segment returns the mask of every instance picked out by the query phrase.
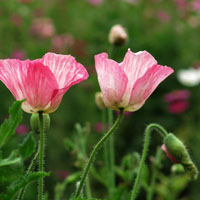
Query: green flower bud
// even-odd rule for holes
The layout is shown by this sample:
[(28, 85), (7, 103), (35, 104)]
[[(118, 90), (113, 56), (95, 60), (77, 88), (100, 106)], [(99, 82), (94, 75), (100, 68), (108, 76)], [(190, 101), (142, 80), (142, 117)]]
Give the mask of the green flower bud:
[(126, 42), (128, 38), (126, 31), (122, 25), (118, 24), (116, 25), (114, 25), (111, 29), (109, 35), (109, 40), (110, 44), (118, 45), (120, 46), (126, 43)]
[(177, 160), (179, 164), (182, 164), (186, 172), (190, 175), (191, 179), (197, 179), (198, 173), (198, 171), (196, 167), (192, 161), (187, 150), (184, 145), (174, 134), (170, 133), (169, 135), (165, 137), (164, 142), (166, 148), (171, 155)]
[(183, 165), (179, 164), (173, 164), (171, 168), (171, 172), (175, 174), (181, 174), (185, 172)]
[[(39, 113), (33, 113), (31, 116), (30, 121), (31, 127), (34, 132), (39, 134), (40, 132), (40, 124)], [(42, 117), (43, 115), (43, 120), (44, 132), (46, 133), (48, 130), (50, 126), (50, 118), (48, 114), (43, 114)]]
[(100, 92), (96, 92), (95, 97), (95, 102), (98, 108), (101, 109), (105, 109), (106, 108), (104, 103), (102, 93)]

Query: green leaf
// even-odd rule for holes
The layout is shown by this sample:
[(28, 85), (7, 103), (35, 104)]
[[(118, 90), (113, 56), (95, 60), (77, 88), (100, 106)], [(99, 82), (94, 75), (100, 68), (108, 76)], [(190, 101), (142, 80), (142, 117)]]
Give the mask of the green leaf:
[(36, 141), (33, 135), (33, 132), (31, 132), (24, 138), (23, 142), (19, 145), (19, 152), (21, 155), (23, 159), (24, 160), (31, 156), (35, 151), (36, 147)]
[(22, 101), (15, 101), (9, 110), (9, 115), (10, 113), (9, 119), (6, 119), (3, 123), (0, 128), (0, 148), (5, 144), (7, 140), (10, 136), (15, 134), (15, 131), (18, 125), (21, 121), (22, 119), (22, 115), (21, 104), (22, 104), (24, 100)]
[(18, 152), (19, 151), (15, 150), (13, 151), (12, 151), (8, 158), (0, 160), (0, 167), (14, 164), (21, 162), (21, 157), (18, 156)]
[(26, 186), (32, 182), (36, 181), (40, 178), (45, 176), (49, 176), (50, 174), (51, 173), (41, 172), (35, 172), (31, 173), (21, 177), (10, 185), (7, 189), (7, 190), (6, 194), (4, 194), (0, 195), (0, 199), (3, 200), (11, 200), (16, 196), (17, 192), (18, 192)]

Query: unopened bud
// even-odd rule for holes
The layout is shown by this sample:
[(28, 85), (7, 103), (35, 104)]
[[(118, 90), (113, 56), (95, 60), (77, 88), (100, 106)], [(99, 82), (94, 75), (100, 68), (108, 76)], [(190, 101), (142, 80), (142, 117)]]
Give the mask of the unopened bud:
[[(40, 133), (40, 124), (39, 113), (35, 113), (31, 115), (30, 122), (32, 130), (36, 133)], [(48, 130), (50, 126), (50, 118), (48, 114), (42, 114), (43, 118), (43, 124), (44, 132), (46, 133)]]
[(100, 92), (96, 92), (95, 97), (95, 102), (98, 108), (101, 109), (105, 109), (106, 108), (104, 103), (102, 93)]
[(174, 164), (173, 166), (172, 164), (171, 171), (172, 173), (177, 174), (181, 174), (185, 172), (183, 165), (179, 164)]
[(171, 133), (166, 136), (164, 140), (164, 144), (166, 148), (166, 149), (175, 160), (180, 164), (182, 164), (185, 170), (190, 176), (193, 180), (197, 179), (198, 173), (198, 171), (196, 167), (192, 161), (187, 150), (186, 149), (184, 145), (174, 134)]
[(118, 24), (119, 25), (114, 25), (111, 29), (109, 35), (109, 42), (112, 44), (118, 45), (122, 45), (127, 41), (128, 37), (126, 32), (123, 26), (122, 26)]

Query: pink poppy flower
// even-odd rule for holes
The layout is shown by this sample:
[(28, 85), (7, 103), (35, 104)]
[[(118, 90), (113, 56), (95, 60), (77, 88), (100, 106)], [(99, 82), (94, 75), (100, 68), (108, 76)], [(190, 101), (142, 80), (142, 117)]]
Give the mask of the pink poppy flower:
[(23, 111), (30, 113), (35, 113), (39, 111), (43, 111), (45, 113), (50, 113), (56, 110), (61, 102), (62, 98), (65, 93), (71, 86), (80, 82), (88, 78), (88, 74), (84, 66), (77, 62), (76, 62), (75, 58), (70, 55), (62, 55), (51, 53), (46, 53), (42, 59), (32, 60), (34, 61), (27, 60), (23, 61), (15, 59), (10, 59), (0, 60), (0, 79), (7, 87), (11, 92), (16, 99), (16, 100), (20, 100), (27, 99), (22, 105)]
[(156, 60), (149, 53), (145, 51), (141, 51), (137, 53), (134, 53), (128, 50), (122, 63), (118, 63), (113, 60), (109, 59), (107, 53), (102, 53), (95, 56), (95, 65), (101, 90), (103, 95), (104, 104), (109, 108), (114, 110), (118, 110), (122, 108), (126, 111), (135, 111), (142, 107), (142, 106), (159, 84), (174, 71), (170, 67), (158, 65)]

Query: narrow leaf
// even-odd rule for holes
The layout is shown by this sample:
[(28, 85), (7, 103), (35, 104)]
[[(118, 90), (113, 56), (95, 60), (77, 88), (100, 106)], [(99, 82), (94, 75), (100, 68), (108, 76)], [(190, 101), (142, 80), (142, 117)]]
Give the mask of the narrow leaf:
[(9, 110), (9, 115), (10, 113), (9, 119), (6, 119), (3, 123), (0, 128), (0, 148), (5, 144), (7, 140), (10, 136), (15, 134), (15, 131), (18, 125), (21, 121), (22, 119), (22, 115), (21, 104), (22, 104), (24, 100), (22, 101), (15, 101)]
[(5, 166), (6, 166), (19, 163), (20, 161), (21, 163), (21, 157), (18, 156), (18, 152), (19, 151), (16, 150), (12, 151), (8, 158), (0, 160), (0, 167)]
[(41, 172), (35, 172), (31, 173), (21, 177), (9, 186), (7, 190), (6, 194), (0, 195), (0, 199), (3, 200), (11, 200), (16, 196), (17, 192), (18, 192), (26, 186), (31, 183), (38, 180), (40, 178), (45, 176), (49, 176), (50, 174), (51, 173)]

